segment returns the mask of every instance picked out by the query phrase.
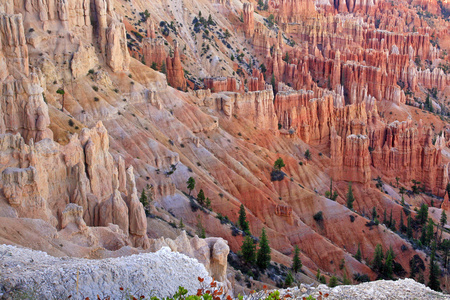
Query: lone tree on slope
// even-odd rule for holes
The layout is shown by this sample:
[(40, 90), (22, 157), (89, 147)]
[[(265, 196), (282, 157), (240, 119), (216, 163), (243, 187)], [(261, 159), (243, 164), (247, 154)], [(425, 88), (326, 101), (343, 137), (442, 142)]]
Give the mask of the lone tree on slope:
[(193, 177), (189, 177), (189, 178), (186, 183), (187, 185), (188, 190), (189, 188), (189, 196), (191, 196), (191, 193), (192, 191), (195, 187), (195, 179)]
[(282, 170), (280, 169), (286, 166), (285, 165), (283, 160), (281, 157), (277, 159), (274, 164), (274, 169), (278, 170)]
[(246, 215), (245, 208), (243, 204), (241, 204), (239, 212), (239, 219), (238, 217), (239, 226), (246, 234), (250, 235), (249, 224), (247, 220), (246, 219)]
[(271, 251), (266, 233), (265, 228), (263, 228), (262, 231), (259, 244), (259, 249), (257, 253), (256, 265), (262, 270), (263, 270), (267, 269), (270, 263), (271, 259), (271, 254), (270, 256)]

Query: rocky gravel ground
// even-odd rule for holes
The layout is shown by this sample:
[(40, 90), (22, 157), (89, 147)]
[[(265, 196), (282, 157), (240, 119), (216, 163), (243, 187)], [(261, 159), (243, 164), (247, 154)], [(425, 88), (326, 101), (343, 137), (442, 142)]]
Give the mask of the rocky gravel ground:
[(304, 299), (304, 297), (312, 296), (313, 299), (342, 300), (423, 300), (446, 299), (450, 299), (450, 295), (436, 292), (425, 286), (411, 279), (401, 279), (396, 281), (388, 280), (381, 280), (355, 285), (338, 286), (333, 288), (323, 285), (316, 287), (311, 287), (303, 284), (298, 288), (294, 288), (282, 291), (281, 295), (289, 294), (295, 299)]
[(139, 295), (164, 297), (171, 296), (177, 291), (179, 286), (186, 288), (191, 294), (196, 293), (200, 285), (197, 276), (204, 277), (206, 281), (211, 281), (204, 266), (196, 260), (179, 253), (172, 252), (167, 246), (154, 253), (148, 253), (128, 256), (124, 257), (95, 260), (66, 257), (59, 258), (50, 256), (43, 252), (6, 245), (0, 245), (0, 299), (69, 299), (84, 299), (88, 297), (92, 299), (111, 297), (111, 299), (129, 299), (130, 295), (141, 297)]

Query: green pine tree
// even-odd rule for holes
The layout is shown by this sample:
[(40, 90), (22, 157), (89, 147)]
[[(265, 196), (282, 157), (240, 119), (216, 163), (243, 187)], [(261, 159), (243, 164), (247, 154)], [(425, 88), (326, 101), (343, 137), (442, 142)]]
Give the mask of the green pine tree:
[(417, 217), (416, 217), (420, 224), (422, 224), (422, 225), (426, 223), (428, 219), (428, 207), (427, 205), (423, 203), (420, 208), (417, 214)]
[(434, 225), (435, 225), (432, 219), (430, 217), (428, 220), (428, 223), (426, 227), (426, 245), (431, 245), (431, 241), (433, 240), (434, 236)]
[(211, 210), (212, 209), (211, 202), (211, 201), (207, 196), (206, 201), (206, 208), (210, 209)]
[(297, 245), (295, 247), (293, 260), (292, 269), (296, 274), (302, 267), (302, 263), (299, 257), (300, 250)]
[(382, 272), (383, 268), (383, 261), (384, 257), (382, 248), (380, 244), (377, 244), (375, 250), (374, 256), (372, 264), (372, 268), (376, 271), (378, 272)]
[(274, 94), (276, 90), (276, 80), (274, 74), (272, 74), (271, 80), (271, 84), (273, 88)]
[(330, 280), (328, 284), (329, 287), (332, 288), (337, 286), (338, 285), (338, 281), (336, 276), (333, 275), (330, 279)]
[(430, 258), (430, 269), (428, 286), (432, 289), (436, 291), (441, 291), (439, 278), (440, 276), (440, 270), (439, 266), (435, 260), (436, 250), (436, 243), (437, 242), (433, 241), (432, 246), (432, 250)]
[(407, 227), (406, 232), (408, 239), (412, 239), (413, 238), (412, 223), (411, 225), (412, 221), (411, 215), (408, 215), (407, 222)]
[(289, 271), (286, 277), (285, 282), (285, 287), (291, 287), (294, 281), (294, 278), (291, 272)]
[(200, 205), (203, 206), (205, 205), (205, 195), (203, 190), (201, 188), (197, 196), (197, 200)]
[(268, 268), (270, 264), (271, 258), (271, 250), (269, 246), (269, 242), (266, 233), (265, 228), (263, 228), (262, 231), (260, 238), (259, 244), (259, 248), (257, 254), (256, 261), (256, 265), (262, 270), (264, 270)]
[(183, 222), (182, 218), (181, 218), (179, 223), (179, 227), (180, 229), (184, 229), (185, 227), (184, 223)]
[(255, 246), (254, 241), (248, 234), (244, 239), (241, 248), (242, 257), (245, 262), (249, 264), (253, 264), (255, 261)]
[(372, 220), (376, 219), (378, 217), (376, 209), (376, 207), (373, 207), (372, 212)]
[(351, 210), (353, 210), (353, 202), (355, 201), (352, 188), (352, 184), (350, 181), (348, 185), (347, 200), (347, 207)]
[(195, 179), (193, 177), (189, 177), (189, 178), (186, 183), (187, 185), (187, 187), (189, 191), (189, 196), (190, 196), (192, 191), (195, 187)]
[(275, 162), (274, 165), (274, 169), (279, 170), (281, 170), (284, 166), (285, 168), (285, 166), (284, 162), (282, 158), (278, 158)]
[(391, 246), (387, 252), (386, 253), (386, 257), (383, 272), (384, 276), (385, 276), (388, 278), (392, 278), (393, 270), (393, 266), (395, 255), (393, 250)]
[(149, 206), (148, 198), (146, 194), (145, 189), (143, 189), (141, 193), (140, 199), (139, 199), (143, 206), (146, 213), (147, 216), (149, 210), (148, 206)]
[(238, 224), (241, 230), (243, 230), (245, 233), (250, 234), (249, 225), (248, 221), (246, 219), (246, 215), (245, 208), (243, 204), (241, 204), (239, 212)]
[(362, 256), (360, 246), (360, 244), (358, 244), (358, 248), (356, 253), (354, 257), (354, 258), (360, 262), (361, 262)]
[(405, 226), (404, 227), (403, 215), (403, 211), (401, 211), (401, 216), (400, 220), (399, 231), (400, 233), (404, 232)]

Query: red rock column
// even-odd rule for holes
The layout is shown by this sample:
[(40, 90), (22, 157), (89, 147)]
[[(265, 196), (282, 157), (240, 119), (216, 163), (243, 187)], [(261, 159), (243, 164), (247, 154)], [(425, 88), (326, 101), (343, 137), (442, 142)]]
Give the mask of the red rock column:
[(245, 36), (248, 38), (252, 36), (253, 36), (254, 30), (254, 7), (252, 3), (244, 3), (243, 9), (244, 27)]

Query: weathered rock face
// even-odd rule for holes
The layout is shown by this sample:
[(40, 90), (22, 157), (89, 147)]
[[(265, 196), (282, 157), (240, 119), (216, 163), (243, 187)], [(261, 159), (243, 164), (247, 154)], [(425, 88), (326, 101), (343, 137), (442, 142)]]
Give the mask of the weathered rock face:
[(114, 72), (123, 71), (127, 71), (130, 63), (130, 57), (127, 46), (126, 38), (126, 34), (124, 24), (116, 20), (113, 20), (106, 31), (106, 62), (111, 68)]
[(204, 81), (205, 88), (211, 90), (212, 93), (227, 92), (225, 91), (233, 92), (237, 92), (239, 91), (237, 83), (236, 78), (232, 77), (229, 77), (225, 78), (205, 78)]
[(21, 133), (27, 142), (31, 139), (38, 141), (47, 138), (52, 138), (52, 133), (48, 127), (50, 123), (50, 119), (48, 113), (48, 108), (44, 101), (42, 96), (43, 90), (39, 82), (38, 74), (32, 73), (29, 78), (24, 78), (20, 80), (16, 80), (10, 75), (2, 84), (2, 90), (0, 96), (0, 133)]
[[(118, 172), (109, 150), (109, 141), (107, 132), (101, 122), (91, 129), (83, 129), (79, 138), (75, 134), (66, 146), (62, 146), (48, 139), (27, 145), (19, 135), (0, 135), (0, 152), (2, 159), (0, 170), (2, 174), (1, 188), (9, 203), (17, 212), (18, 217), (40, 218), (60, 228), (64, 228), (72, 212), (65, 216), (63, 212), (66, 208), (66, 204), (71, 203), (81, 206), (81, 212), (77, 209), (77, 214), (81, 213), (85, 223), (90, 226), (106, 226), (110, 223), (118, 225), (126, 236), (130, 232), (133, 244), (137, 247), (148, 248), (148, 241), (146, 237), (146, 230), (147, 226), (144, 209), (138, 200), (133, 175), (128, 173), (128, 189), (129, 209), (119, 191), (120, 185), (123, 190), (125, 173), (121, 175), (123, 183), (119, 183)], [(119, 171), (124, 172), (123, 161), (119, 166)], [(133, 172), (132, 167), (129, 172)]]
[(235, 93), (227, 92), (219, 94), (216, 98), (216, 103), (218, 110), (222, 111), (228, 118), (232, 118), (235, 115), (248, 121), (256, 127), (260, 129), (264, 129), (277, 130), (277, 118), (273, 104), (273, 93), (272, 88), (262, 91), (243, 93)]
[(193, 258), (195, 258), (205, 266), (210, 276), (211, 276), (216, 280), (222, 282), (228, 282), (226, 273), (227, 265), (227, 259), (230, 249), (226, 240), (219, 238), (211, 238), (201, 239), (196, 236), (189, 240), (184, 230), (175, 240), (161, 238), (156, 240), (152, 240), (150, 249), (153, 251), (157, 251), (163, 247), (169, 247), (174, 251), (179, 252)]
[(84, 128), (80, 134), (80, 141), (85, 153), (85, 164), (87, 168), (87, 173), (91, 182), (91, 188), (94, 195), (99, 199), (103, 199), (111, 194), (111, 193), (118, 188), (113, 186), (114, 179), (104, 180), (104, 178), (111, 178), (115, 171), (115, 168), (112, 156), (109, 152), (109, 137), (106, 129), (101, 122), (98, 122), (94, 128), (90, 129)]
[(279, 122), (285, 130), (293, 130), (303, 140), (308, 143), (315, 144), (328, 143), (330, 138), (331, 128), (334, 124), (335, 120), (334, 115), (334, 100), (332, 94), (321, 98), (316, 98), (313, 91), (306, 91), (302, 90), (294, 92), (278, 92), (275, 98), (275, 107)]
[(283, 23), (294, 23), (299, 21), (304, 18), (313, 16), (317, 14), (313, 0), (281, 0), (279, 1), (269, 1), (269, 9), (273, 11), (277, 11), (278, 16)]
[(164, 42), (162, 39), (158, 39), (149, 37), (144, 39), (143, 46), (143, 52), (145, 63), (147, 66), (151, 66), (155, 63), (158, 68), (160, 69), (162, 65), (165, 61), (167, 54), (164, 47)]
[(127, 203), (129, 215), (128, 217), (129, 221), (129, 231), (134, 243), (133, 243), (136, 247), (140, 247), (146, 250), (149, 246), (149, 243), (147, 235), (147, 223), (145, 211), (143, 206), (141, 202), (139, 201), (137, 192), (133, 167), (131, 165), (126, 172), (127, 188)]
[(331, 155), (333, 179), (336, 180), (342, 180), (355, 182), (359, 182), (367, 184), (371, 179), (370, 162), (371, 164), (369, 149), (369, 141), (368, 136), (352, 134), (345, 137), (345, 140), (337, 134), (333, 127), (331, 134)]
[(392, 177), (397, 176), (406, 181), (415, 180), (420, 181), (425, 185), (426, 189), (438, 195), (443, 196), (445, 192), (445, 187), (448, 181), (448, 170), (447, 165), (442, 162), (441, 152), (444, 146), (442, 135), (438, 138), (433, 146), (430, 130), (425, 130), (419, 123), (419, 127), (415, 127), (410, 120), (402, 122), (395, 122), (386, 126), (384, 130), (380, 131), (369, 131), (370, 142), (370, 146), (374, 149), (372, 153), (372, 164), (378, 169)]
[(74, 53), (71, 63), (72, 74), (76, 78), (86, 75), (90, 70), (95, 68), (99, 63), (97, 55), (93, 46), (89, 45), (85, 46), (82, 44), (80, 44), (77, 52)]
[(174, 42), (174, 48), (173, 57), (167, 56), (166, 61), (167, 73), (166, 73), (168, 84), (174, 88), (182, 90), (186, 90), (187, 85), (182, 66), (177, 42)]
[(248, 88), (249, 91), (261, 91), (266, 89), (266, 83), (265, 85), (264, 75), (259, 70), (255, 69), (253, 69), (252, 73), (252, 77), (249, 79)]
[(250, 37), (253, 35), (254, 29), (254, 7), (252, 3), (244, 3), (243, 8), (244, 28), (244, 32), (246, 37)]
[(8, 73), (11, 74), (17, 78), (20, 74), (29, 75), (29, 66), (28, 49), (24, 32), (23, 19), (21, 14), (14, 14), (0, 14), (0, 38), (1, 42), (0, 61), (1, 70), (0, 73), (0, 81), (4, 80)]
[(86, 224), (83, 218), (83, 208), (80, 206), (73, 203), (69, 203), (66, 207), (62, 213), (62, 217), (61, 226), (62, 229), (66, 228), (68, 225), (72, 223), (76, 225), (79, 230), (82, 230), (86, 228)]

